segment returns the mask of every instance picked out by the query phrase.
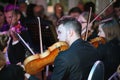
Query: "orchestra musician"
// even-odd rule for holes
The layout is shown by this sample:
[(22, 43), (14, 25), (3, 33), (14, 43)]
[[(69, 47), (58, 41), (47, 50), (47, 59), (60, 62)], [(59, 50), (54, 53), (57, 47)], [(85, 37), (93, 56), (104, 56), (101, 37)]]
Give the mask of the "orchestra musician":
[(105, 66), (105, 80), (107, 80), (116, 70), (120, 63), (120, 27), (115, 19), (114, 18), (101, 24), (99, 26), (98, 31), (99, 29), (98, 35), (100, 39), (101, 37), (104, 38), (105, 42), (104, 44), (99, 41), (99, 40), (95, 42), (99, 42), (97, 43), (99, 44), (97, 48), (99, 53), (101, 57), (101, 59), (103, 62)]
[(76, 18), (70, 17), (64, 17), (60, 19), (57, 30), (58, 37), (56, 37), (60, 40), (58, 41), (64, 41), (68, 43), (70, 47), (66, 50), (59, 53), (54, 62), (54, 67), (51, 80), (86, 80), (89, 72), (91, 68), (91, 67), (96, 60), (98, 60), (97, 50), (87, 42), (83, 40), (82, 39), (80, 33), (81, 35), (81, 25), (77, 20)]
[(25, 73), (24, 69), (22, 69), (24, 68), (19, 65), (13, 64), (7, 64), (6, 59), (6, 58), (2, 52), (0, 50), (0, 79), (3, 80), (10, 80), (8, 79), (13, 80), (40, 80), (34, 76), (27, 73)]
[[(88, 28), (87, 40), (88, 41), (93, 38), (96, 37), (96, 28), (94, 28), (94, 24), (92, 23), (91, 25), (90, 23), (88, 27), (86, 27), (87, 25), (87, 23), (89, 12), (83, 12), (83, 14), (82, 12), (78, 18), (79, 23), (80, 22), (82, 26), (82, 30), (81, 35), (82, 35), (82, 39), (85, 40), (86, 36), (86, 34)], [(93, 15), (91, 15), (91, 17), (90, 22), (93, 18)], [(86, 28), (87, 28), (87, 29), (86, 29)]]
[(5, 6), (4, 11), (7, 23), (9, 24), (10, 28), (8, 32), (8, 34), (10, 37), (11, 38), (9, 42), (7, 51), (9, 60), (11, 64), (16, 64), (20, 62), (23, 63), (24, 59), (25, 59), (25, 55), (26, 51), (24, 46), (17, 36), (16, 33), (19, 33), (24, 40), (29, 43), (29, 38), (27, 33), (27, 29), (23, 27), (19, 21), (21, 16), (20, 13), (19, 8), (16, 6), (11, 4), (7, 4), (9, 5)]
[(4, 7), (2, 6), (0, 6), (0, 51), (4, 51), (5, 46), (6, 47), (8, 39), (8, 38), (9, 37), (4, 34), (7, 30), (8, 32), (9, 27), (6, 23), (4, 13)]

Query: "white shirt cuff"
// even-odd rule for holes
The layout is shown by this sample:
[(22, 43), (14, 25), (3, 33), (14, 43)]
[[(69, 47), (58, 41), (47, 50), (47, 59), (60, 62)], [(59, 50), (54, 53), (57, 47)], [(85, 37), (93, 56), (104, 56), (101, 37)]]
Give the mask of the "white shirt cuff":
[(25, 72), (25, 76), (28, 80), (30, 78), (30, 74), (26, 73)]
[(17, 44), (19, 41), (18, 39), (17, 41), (13, 41), (12, 44), (13, 45)]

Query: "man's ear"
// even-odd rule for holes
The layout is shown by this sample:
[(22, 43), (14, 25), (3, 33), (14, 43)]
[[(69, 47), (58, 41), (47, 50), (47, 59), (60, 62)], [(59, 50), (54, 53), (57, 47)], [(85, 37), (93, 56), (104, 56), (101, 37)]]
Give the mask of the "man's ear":
[(68, 32), (68, 33), (70, 37), (73, 36), (74, 32), (73, 29), (70, 29)]

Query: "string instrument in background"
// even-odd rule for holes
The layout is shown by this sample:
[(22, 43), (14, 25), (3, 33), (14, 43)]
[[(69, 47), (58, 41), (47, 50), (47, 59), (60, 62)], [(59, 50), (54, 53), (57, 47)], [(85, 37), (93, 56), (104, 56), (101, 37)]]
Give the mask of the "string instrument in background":
[[(84, 35), (86, 36), (83, 36), (83, 38), (86, 42), (88, 37), (89, 36), (88, 33), (88, 27), (92, 24), (93, 24), (93, 23), (96, 19), (100, 17), (100, 15), (104, 13), (104, 11), (110, 7), (115, 1), (116, 3), (116, 0), (112, 0), (100, 13), (90, 22), (91, 15), (91, 11), (92, 11), (90, 7), (90, 10), (87, 22), (86, 31)], [(93, 32), (94, 31), (89, 31), (89, 32)], [(89, 33), (91, 34), (93, 33)]]
[[(100, 44), (105, 44), (106, 42), (105, 38), (101, 37), (96, 37), (92, 39), (89, 41), (96, 49)], [(108, 18), (103, 20), (96, 24), (97, 25), (103, 24), (109, 21), (113, 20), (112, 16), (111, 18)]]
[(96, 48), (101, 44), (105, 44), (106, 42), (105, 38), (101, 37), (97, 37), (93, 39), (91, 39), (89, 43), (90, 43)]

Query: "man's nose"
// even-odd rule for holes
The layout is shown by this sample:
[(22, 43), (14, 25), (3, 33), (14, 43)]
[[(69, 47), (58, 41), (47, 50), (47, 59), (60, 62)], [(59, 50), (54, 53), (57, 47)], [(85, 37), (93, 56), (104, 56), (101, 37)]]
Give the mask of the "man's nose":
[(98, 33), (98, 37), (100, 35), (99, 31)]

